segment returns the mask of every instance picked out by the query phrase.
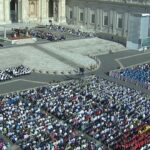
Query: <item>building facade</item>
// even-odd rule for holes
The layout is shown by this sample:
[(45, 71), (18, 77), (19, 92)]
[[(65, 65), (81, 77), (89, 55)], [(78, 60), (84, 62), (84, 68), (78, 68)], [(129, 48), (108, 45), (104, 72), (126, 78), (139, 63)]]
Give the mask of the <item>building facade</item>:
[(98, 32), (101, 37), (105, 36), (110, 39), (114, 40), (118, 38), (122, 40), (126, 39), (128, 32), (128, 27), (129, 15), (133, 13), (150, 13), (150, 0), (0, 0), (0, 15), (0, 24), (6, 24), (16, 22), (28, 23), (32, 22), (36, 23), (43, 23), (47, 24), (51, 20), (60, 23), (65, 23), (69, 25), (90, 31)]
[(128, 26), (129, 18), (130, 14), (134, 13), (150, 13), (150, 0), (66, 0), (66, 17), (67, 23), (71, 25), (72, 24), (76, 26), (83, 27), (84, 27), (89, 31), (94, 31), (98, 33), (100, 37), (110, 39), (117, 41), (120, 40), (119, 42), (125, 42), (128, 34)]
[(54, 21), (62, 23), (62, 22), (66, 22), (65, 17), (66, 19), (65, 12), (66, 12), (65, 7), (65, 0), (0, 0), (0, 14), (3, 14), (1, 15), (0, 16), (0, 24), (6, 24), (19, 22), (17, 23), (33, 23), (31, 22), (38, 23), (48, 23), (50, 19), (51, 20), (55, 20)]

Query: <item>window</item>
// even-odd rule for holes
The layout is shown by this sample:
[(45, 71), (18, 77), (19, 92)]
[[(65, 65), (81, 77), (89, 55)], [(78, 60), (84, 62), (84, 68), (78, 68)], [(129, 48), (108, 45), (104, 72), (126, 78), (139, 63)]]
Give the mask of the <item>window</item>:
[(108, 26), (108, 16), (104, 16), (104, 25), (107, 26)]
[(83, 21), (84, 19), (83, 12), (80, 12), (80, 21)]
[(104, 26), (108, 26), (108, 12), (103, 12), (103, 24)]
[(122, 18), (119, 18), (118, 21), (118, 28), (122, 28)]
[(70, 19), (73, 19), (73, 13), (71, 9), (70, 12)]
[(91, 17), (91, 23), (95, 23), (95, 14), (92, 14)]
[(122, 28), (123, 26), (123, 15), (122, 14), (118, 14), (117, 17), (117, 26), (118, 28)]

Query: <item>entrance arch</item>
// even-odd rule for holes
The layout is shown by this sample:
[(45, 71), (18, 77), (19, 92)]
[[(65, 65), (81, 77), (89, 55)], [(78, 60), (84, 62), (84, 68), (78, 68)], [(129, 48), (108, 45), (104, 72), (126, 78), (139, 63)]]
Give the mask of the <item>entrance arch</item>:
[(10, 18), (12, 22), (18, 22), (18, 0), (11, 0), (10, 3)]

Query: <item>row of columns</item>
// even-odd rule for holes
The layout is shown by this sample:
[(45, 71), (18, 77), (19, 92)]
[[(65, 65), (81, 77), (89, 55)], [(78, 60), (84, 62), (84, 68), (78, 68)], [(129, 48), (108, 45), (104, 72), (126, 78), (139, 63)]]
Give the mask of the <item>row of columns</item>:
[[(32, 16), (30, 16), (29, 7), (29, 2), (32, 2), (32, 0), (16, 0), (16, 7), (18, 8), (15, 8), (17, 12), (18, 16), (17, 15), (18, 22), (28, 22), (33, 20)], [(66, 0), (53, 0), (53, 17), (54, 21), (56, 21), (60, 23), (65, 23), (66, 21)], [(41, 23), (48, 22), (50, 18), (49, 17), (49, 0), (37, 0), (37, 16), (35, 16), (38, 22)], [(13, 0), (2, 0), (2, 5), (0, 5), (0, 13), (3, 14), (0, 18), (0, 21), (6, 23), (6, 24), (11, 23), (10, 8), (10, 2)], [(34, 0), (33, 2), (35, 2)]]
[(59, 0), (58, 3), (58, 21), (61, 23), (65, 23), (66, 21), (66, 0)]
[(58, 22), (59, 23), (66, 23), (66, 0), (53, 0), (53, 20)]
[(2, 0), (0, 8), (0, 14), (1, 12), (0, 18), (0, 22), (5, 23), (10, 23), (11, 22), (10, 19), (10, 9), (6, 9), (6, 8), (10, 8), (10, 0)]
[(49, 0), (39, 0), (39, 16), (40, 20), (38, 20), (42, 23), (43, 21), (43, 23), (47, 21), (49, 21), (49, 19), (51, 19), (59, 23), (66, 23), (66, 0), (53, 0), (53, 17), (51, 18), (49, 18)]
[[(123, 36), (125, 37), (127, 36), (128, 28), (128, 21), (129, 13), (127, 12), (117, 13), (121, 11), (118, 11), (110, 7), (110, 10), (109, 10), (106, 8), (103, 9), (102, 7), (94, 9), (93, 9), (92, 5), (91, 7), (85, 5), (85, 7), (76, 4), (72, 5), (73, 4), (69, 5), (68, 3), (67, 8), (67, 15), (66, 15), (68, 19), (67, 21), (72, 25), (76, 25), (81, 27), (84, 26), (85, 28), (85, 29), (93, 31), (93, 30), (97, 32), (103, 32), (116, 35), (117, 33), (119, 36)], [(108, 25), (106, 26), (105, 27), (103, 23), (104, 21), (104, 16), (103, 16), (105, 12), (109, 12), (107, 13), (108, 17)], [(118, 28), (118, 15), (121, 14), (122, 16), (122, 28)], [(91, 15), (92, 13), (95, 14), (95, 23), (91, 23)], [(80, 18), (80, 12), (83, 12), (84, 14), (84, 19), (81, 23)], [(72, 11), (74, 17), (70, 18), (70, 11)]]

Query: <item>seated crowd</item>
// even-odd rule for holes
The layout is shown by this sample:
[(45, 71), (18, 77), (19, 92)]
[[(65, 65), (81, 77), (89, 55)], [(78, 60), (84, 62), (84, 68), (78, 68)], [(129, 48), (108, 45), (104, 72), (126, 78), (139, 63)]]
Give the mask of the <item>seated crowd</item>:
[(50, 25), (49, 28), (49, 30), (63, 32), (61, 33), (65, 32), (71, 35), (83, 37), (87, 38), (95, 36), (92, 34), (94, 33), (83, 32), (78, 29), (79, 30), (76, 30), (72, 28), (62, 26), (58, 25)]
[(4, 70), (0, 70), (0, 81), (10, 80), (14, 77), (16, 77), (29, 74), (31, 73), (31, 70), (29, 68), (22, 65), (15, 67), (7, 68)]
[[(2, 133), (11, 139), (15, 143), (19, 145), (22, 149), (29, 150), (35, 149), (48, 150), (52, 149), (57, 150), (71, 149), (78, 150), (91, 150), (104, 149), (104, 147), (96, 143), (100, 141), (108, 148), (117, 149), (115, 150), (124, 149), (124, 150), (131, 149), (139, 149), (144, 150), (150, 147), (150, 97), (144, 97), (142, 93), (137, 91), (97, 77), (91, 76), (83, 79), (60, 83), (25, 91), (18, 93), (14, 93), (0, 97), (1, 101), (0, 110), (3, 115), (3, 124)], [(93, 140), (85, 138), (84, 134), (79, 134), (78, 130), (90, 136)], [(55, 119), (51, 116), (57, 117)]]
[[(65, 33), (75, 36), (84, 38), (93, 37), (93, 34), (91, 33), (83, 32), (79, 30), (75, 31), (77, 30), (71, 28), (55, 25), (51, 25), (47, 27), (49, 27), (49, 32), (47, 32), (35, 29), (31, 29), (29, 32), (30, 35), (34, 37), (45, 39), (49, 40), (50, 41), (56, 41), (65, 40), (66, 38), (64, 34)], [(56, 34), (55, 32), (62, 33), (60, 34)]]
[(1, 111), (1, 101), (0, 104), (0, 150), (7, 150), (8, 148), (8, 144), (1, 136), (1, 135), (3, 128), (3, 115)]
[(3, 138), (0, 137), (0, 150), (7, 150), (8, 149), (8, 145)]
[(6, 96), (5, 101), (1, 101), (1, 112), (3, 115), (3, 124), (2, 133), (11, 139), (12, 142), (19, 145), (21, 149), (28, 150), (52, 150), (50, 149), (58, 150), (71, 149), (80, 150), (82, 149), (93, 150), (97, 149), (95, 143), (90, 140), (89, 140), (83, 136), (84, 135), (78, 133), (72, 126), (68, 126), (65, 122), (61, 121), (59, 121), (56, 119), (52, 117), (45, 111), (41, 109), (41, 105), (43, 102), (44, 94), (44, 92), (42, 96), (42, 91), (45, 92), (44, 88), (40, 88), (42, 89), (33, 90), (22, 92), (18, 95), (17, 94), (9, 95)]
[(29, 31), (29, 34), (33, 37), (35, 37), (48, 40), (51, 41), (56, 41), (65, 40), (66, 39), (64, 35), (59, 35), (61, 36), (56, 35), (51, 32), (46, 32), (32, 29), (32, 30)]
[[(31, 37), (35, 37), (48, 40), (51, 41), (55, 41), (66, 40), (66, 38), (65, 34), (67, 34), (83, 38), (87, 38), (95, 36), (92, 34), (94, 33), (83, 32), (78, 29), (79, 30), (77, 30), (67, 27), (66, 27), (52, 24), (46, 27), (50, 28), (49, 29), (49, 31), (43, 31), (35, 28), (29, 29), (26, 27), (25, 29), (13, 28), (12, 27), (11, 38), (17, 39), (18, 38)], [(58, 33), (60, 34), (56, 34), (56, 32)]]
[(118, 70), (114, 70), (110, 72), (110, 76), (114, 77), (115, 78), (119, 78), (120, 80), (124, 80), (128, 82), (130, 82), (143, 87), (149, 89), (150, 89), (150, 64), (142, 64), (144, 65), (139, 65), (135, 66), (122, 69)]

